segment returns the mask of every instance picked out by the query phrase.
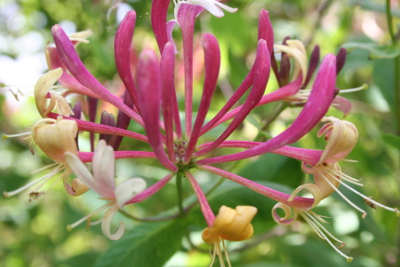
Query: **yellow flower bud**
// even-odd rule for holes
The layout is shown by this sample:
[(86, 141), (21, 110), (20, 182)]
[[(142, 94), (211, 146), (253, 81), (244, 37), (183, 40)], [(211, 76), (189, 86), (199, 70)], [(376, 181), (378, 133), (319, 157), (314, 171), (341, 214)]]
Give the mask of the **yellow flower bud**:
[(257, 212), (257, 208), (250, 206), (238, 206), (234, 209), (224, 206), (222, 206), (219, 211), (218, 215), (216, 217), (212, 227), (209, 227), (204, 230), (202, 234), (202, 237), (205, 242), (211, 244), (215, 244), (222, 239), (233, 241), (241, 241), (250, 238), (253, 234), (254, 229), (250, 222), (254, 217)]
[(72, 120), (64, 120), (60, 118), (56, 120), (52, 119), (43, 119), (37, 122), (33, 127), (32, 136), (37, 145), (41, 148), (44, 153), (56, 162), (61, 163), (66, 163), (64, 157), (64, 152), (69, 152), (75, 155), (78, 155), (77, 151), (77, 146), (75, 138), (78, 131), (78, 127), (76, 122)]

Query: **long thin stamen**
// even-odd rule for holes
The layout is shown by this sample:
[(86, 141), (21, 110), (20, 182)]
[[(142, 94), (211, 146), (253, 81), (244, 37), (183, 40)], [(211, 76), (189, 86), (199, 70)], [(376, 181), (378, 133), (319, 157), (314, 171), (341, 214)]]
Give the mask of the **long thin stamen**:
[[(321, 173), (321, 175), (325, 180), (340, 196), (348, 203), (357, 210), (364, 214), (362, 216), (364, 219), (367, 214), (364, 210), (360, 208), (352, 202), (341, 192), (340, 191), (336, 186), (331, 183), (327, 177), (325, 177), (325, 175)], [(338, 179), (332, 175), (329, 176), (332, 177), (336, 180), (340, 182), (340, 184), (345, 184), (339, 179)]]
[[(377, 206), (382, 208), (396, 213), (396, 216), (400, 217), (400, 211), (396, 208), (391, 208), (382, 204), (359, 192), (355, 189), (343, 182), (335, 176), (331, 175), (334, 179), (340, 182), (340, 184), (346, 187), (350, 190), (356, 194), (360, 196), (365, 200), (367, 200)], [(364, 210), (363, 219), (367, 214)], [(350, 202), (348, 203), (354, 207), (352, 202)], [(324, 178), (326, 179), (325, 176)], [(345, 200), (347, 199), (346, 197)], [(362, 209), (361, 211), (363, 211)]]
[[(311, 219), (307, 217), (307, 213), (302, 213), (304, 212), (300, 213), (302, 216), (310, 225), (322, 239), (326, 240), (331, 247), (336, 251), (343, 257), (346, 258), (347, 262), (350, 262), (354, 259), (351, 257), (349, 257), (341, 251), (332, 243), (330, 239), (326, 237), (322, 230), (317, 227), (316, 226), (312, 221)], [(339, 239), (334, 238), (324, 227), (321, 228), (325, 230), (326, 234), (327, 233), (336, 240), (338, 240)], [(338, 243), (339, 242), (343, 244), (343, 242), (339, 240)], [(308, 216), (312, 217), (312, 216), (308, 214)]]
[(61, 170), (61, 166), (56, 167), (56, 168), (46, 175), (27, 184), (13, 191), (9, 192), (5, 191), (4, 193), (3, 191), (3, 196), (7, 198), (11, 197), (25, 190), (38, 183), (42, 182), (39, 186), (35, 187), (36, 188), (32, 191), (38, 191), (38, 189), (42, 187), (45, 183), (55, 175)]
[(55, 166), (59, 164), (58, 162), (55, 162), (51, 164), (38, 169), (39, 170), (32, 171), (31, 174), (34, 174), (39, 172), (50, 168)]
[(30, 131), (27, 132), (15, 134), (3, 134), (2, 137), (4, 139), (12, 138), (17, 137), (22, 137), (27, 138), (31, 137), (32, 132)]
[(218, 243), (214, 245), (217, 247), (217, 251), (219, 259), (219, 260), (221, 267), (225, 267), (225, 264), (221, 250), (219, 242)]
[(230, 259), (229, 256), (228, 251), (225, 244), (224, 240), (223, 239), (221, 240), (225, 255), (226, 258), (228, 263), (228, 266), (231, 267)]
[[(66, 166), (64, 165), (59, 165), (55, 168), (48, 174), (49, 178), (49, 179), (44, 181), (32, 189), (32, 192), (36, 192), (37, 191), (46, 183), (53, 177), (58, 173), (65, 170)], [(49, 191), (50, 190), (54, 187), (56, 182), (62, 177), (64, 173), (60, 175), (59, 175), (47, 190)]]
[(343, 245), (340, 246), (342, 247), (344, 246), (344, 242), (340, 240), (331, 234), (320, 222), (317, 214), (313, 214), (309, 212), (304, 212), (304, 214), (310, 218), (312, 220), (313, 226), (320, 230), (324, 231), (330, 237), (337, 242)]
[(364, 84), (358, 87), (347, 89), (340, 89), (339, 93), (341, 94), (342, 93), (350, 93), (359, 91), (363, 90), (368, 89), (368, 85), (366, 84)]
[(70, 231), (78, 225), (82, 223), (83, 221), (87, 220), (91, 217), (96, 215), (113, 205), (115, 204), (111, 202), (110, 202), (94, 211), (89, 214), (81, 219), (72, 224), (68, 225), (67, 226), (67, 230)]

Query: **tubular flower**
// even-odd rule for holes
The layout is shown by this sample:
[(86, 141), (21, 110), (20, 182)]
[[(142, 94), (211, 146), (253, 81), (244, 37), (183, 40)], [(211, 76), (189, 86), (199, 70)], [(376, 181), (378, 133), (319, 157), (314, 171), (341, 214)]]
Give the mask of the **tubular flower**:
[[(358, 132), (354, 124), (332, 117), (327, 117), (321, 121), (330, 121), (322, 127), (318, 133), (318, 138), (325, 134), (325, 139), (327, 144), (319, 159), (317, 164), (313, 166), (303, 162), (302, 169), (305, 173), (313, 175), (314, 180), (314, 184), (310, 183), (302, 185), (296, 188), (288, 200), (289, 204), (278, 203), (274, 207), (272, 211), (273, 218), (277, 223), (286, 225), (292, 223), (297, 217), (299, 213), (321, 238), (325, 240), (342, 256), (346, 258), (349, 263), (353, 259), (344, 254), (331, 242), (330, 238), (340, 243), (342, 248), (345, 244), (332, 235), (323, 227), (322, 223), (328, 223), (322, 218), (323, 217), (310, 210), (318, 205), (321, 200), (329, 196), (335, 191), (347, 202), (358, 211), (362, 212), (362, 219), (368, 214), (365, 211), (352, 202), (342, 193), (338, 189), (340, 185), (347, 187), (348, 189), (362, 197), (370, 206), (383, 208), (387, 210), (395, 212), (398, 217), (400, 213), (397, 208), (391, 208), (373, 200), (351, 187), (346, 183), (350, 183), (361, 186), (360, 180), (354, 178), (343, 173), (337, 161), (342, 160), (351, 152), (357, 142)], [(305, 190), (312, 194), (314, 201), (311, 207), (304, 209), (294, 207), (290, 204), (301, 190)], [(278, 209), (284, 210), (284, 216), (280, 217), (276, 211)]]
[(223, 248), (226, 254), (225, 255), (228, 261), (229, 266), (231, 266), (225, 245), (223, 240), (236, 241), (242, 241), (252, 237), (254, 231), (253, 227), (250, 222), (253, 219), (257, 212), (257, 208), (250, 206), (238, 206), (234, 209), (224, 206), (222, 206), (219, 211), (211, 227), (207, 227), (202, 233), (202, 237), (205, 242), (209, 244), (214, 245), (214, 250), (212, 260), (210, 265), (211, 267), (217, 254), (220, 258), (220, 262), (223, 264), (222, 254), (219, 243), (222, 242)]
[[(221, 53), (217, 38), (210, 33), (201, 34), (201, 46), (205, 58), (199, 63), (194, 55), (194, 41), (195, 19), (205, 9), (215, 16), (222, 17), (222, 8), (230, 12), (237, 11), (213, 0), (192, 0), (175, 2), (175, 20), (167, 22), (167, 16), (169, 1), (153, 0), (151, 10), (151, 23), (159, 50), (145, 49), (137, 55), (132, 45), (135, 28), (136, 11), (129, 11), (118, 27), (114, 43), (114, 58), (120, 81), (121, 94), (114, 94), (92, 75), (81, 60), (75, 48), (77, 39), (67, 35), (58, 24), (52, 27), (55, 46), (47, 47), (49, 71), (39, 80), (35, 96), (39, 112), (48, 118), (34, 128), (33, 136), (39, 147), (60, 166), (79, 177), (70, 184), (64, 181), (69, 192), (81, 192), (83, 187), (92, 189), (109, 203), (68, 227), (70, 229), (104, 211), (104, 216), (100, 221), (105, 235), (111, 239), (119, 239), (125, 230), (123, 224), (113, 235), (110, 230), (112, 217), (126, 205), (144, 201), (160, 190), (175, 176), (178, 190), (179, 214), (175, 217), (183, 217), (191, 206), (183, 207), (181, 184), (185, 181), (190, 183), (196, 196), (207, 225), (203, 235), (205, 241), (214, 245), (214, 259), (217, 253), (222, 258), (219, 240), (243, 240), (252, 236), (253, 228), (250, 222), (257, 211), (252, 207), (240, 206), (233, 210), (223, 206), (216, 218), (204, 193), (193, 174), (199, 169), (230, 180), (278, 202), (305, 216), (318, 229), (322, 219), (310, 210), (323, 199), (330, 195), (345, 180), (354, 181), (341, 172), (337, 162), (348, 155), (357, 141), (357, 132), (351, 123), (340, 121), (334, 118), (324, 118), (337, 95), (336, 78), (338, 71), (343, 67), (345, 54), (342, 49), (337, 55), (329, 54), (323, 58), (317, 71), (319, 60), (319, 47), (314, 48), (309, 61), (301, 41), (285, 39), (282, 45), (276, 45), (277, 53), (282, 53), (282, 61), (276, 61), (274, 50), (274, 33), (268, 11), (261, 9), (258, 25), (258, 36), (253, 65), (234, 92), (221, 109), (215, 113), (209, 111), (218, 82), (221, 60)], [(212, 166), (219, 163), (232, 162), (262, 155), (268, 153), (275, 153), (291, 157), (303, 162), (303, 171), (314, 175), (314, 184), (300, 186), (291, 196), (225, 170)], [(312, 89), (299, 107), (300, 111), (295, 119), (284, 131), (264, 142), (233, 140), (235, 133), (253, 110), (260, 106), (279, 101), (287, 101), (310, 83)], [(155, 163), (167, 170), (169, 174), (148, 188), (142, 178), (132, 178), (116, 186), (115, 182), (114, 161), (121, 158), (156, 159)], [(56, 98), (48, 89), (57, 81), (72, 93), (89, 96), (86, 102), (76, 102), (73, 108), (75, 115), (52, 113)], [(310, 132), (322, 120), (329, 121), (318, 134), (325, 136), (328, 143), (324, 151), (289, 146)], [(182, 38), (182, 48), (183, 82), (176, 83), (176, 49), (171, 32), (176, 22), (180, 27)], [(194, 65), (202, 65), (204, 76), (199, 100), (194, 99)], [(118, 150), (123, 136), (141, 142), (145, 147), (143, 151), (129, 150)], [(90, 132), (90, 151), (78, 151), (76, 135), (82, 132)], [(279, 86), (272, 92), (264, 93), (272, 72), (276, 76)], [(118, 109), (118, 115), (98, 112), (104, 103)], [(221, 130), (218, 136), (207, 137), (207, 132), (218, 126)], [(310, 191), (314, 198), (301, 197), (296, 194), (303, 189)], [(238, 153), (224, 153), (226, 147), (240, 149)], [(130, 123), (141, 130), (142, 134), (127, 129)], [(179, 91), (184, 91), (184, 98), (176, 97)], [(91, 163), (92, 171), (88, 170), (84, 163)], [(89, 121), (79, 118), (82, 111)], [(185, 110), (179, 110), (181, 98)], [(323, 230), (316, 230), (321, 236), (325, 236)], [(182, 90), (177, 90), (178, 84), (183, 84)], [(64, 115), (62, 120), (56, 120), (60, 115)], [(294, 65), (288, 58), (294, 57)], [(314, 71), (315, 79), (311, 81)]]
[(295, 58), (295, 67), (293, 72), (292, 81), (296, 80), (297, 78), (300, 74), (302, 75), (303, 83), (305, 82), (307, 75), (308, 71), (307, 64), (307, 56), (306, 51), (304, 45), (301, 41), (297, 40), (287, 40), (285, 45), (279, 45), (275, 44), (273, 48), (278, 49), (274, 52), (283, 52), (290, 56), (291, 57)]
[[(67, 117), (74, 114), (71, 108), (65, 98), (59, 94), (51, 91), (53, 85), (62, 75), (63, 71), (61, 68), (57, 68), (48, 72), (41, 77), (36, 84), (34, 88), (34, 93), (36, 106), (41, 116), (44, 118), (50, 113), (57, 104), (61, 114)], [(49, 103), (46, 101), (49, 100)]]
[(18, 189), (11, 192), (5, 192), (2, 194), (6, 197), (10, 197), (36, 185), (29, 193), (30, 201), (37, 198), (46, 192), (38, 190), (49, 180), (58, 174), (61, 173), (57, 179), (50, 187), (49, 190), (54, 186), (59, 179), (62, 179), (67, 192), (72, 195), (80, 195), (88, 190), (86, 186), (82, 185), (79, 180), (73, 180), (70, 186), (67, 180), (71, 172), (67, 165), (63, 155), (67, 152), (73, 154), (77, 155), (78, 151), (75, 139), (78, 129), (76, 122), (69, 120), (65, 120), (58, 118), (57, 120), (51, 119), (42, 119), (35, 123), (32, 128), (32, 136), (33, 140), (36, 144), (46, 155), (56, 162), (36, 171), (37, 172), (47, 169), (52, 168), (50, 172), (44, 176)]
[(67, 227), (70, 230), (87, 219), (90, 223), (90, 218), (106, 210), (103, 218), (99, 221), (90, 224), (96, 224), (101, 222), (104, 235), (113, 240), (117, 240), (123, 235), (125, 228), (123, 223), (121, 222), (117, 231), (113, 234), (111, 234), (111, 222), (115, 214), (131, 199), (141, 192), (146, 188), (146, 182), (141, 178), (135, 178), (129, 179), (121, 183), (117, 187), (115, 184), (115, 161), (114, 152), (111, 146), (107, 146), (104, 140), (101, 140), (98, 144), (94, 153), (92, 168), (93, 174), (89, 171), (85, 165), (77, 156), (70, 152), (63, 154), (68, 165), (72, 170), (86, 186), (94, 191), (101, 196), (101, 199), (107, 200), (108, 203), (75, 223)]

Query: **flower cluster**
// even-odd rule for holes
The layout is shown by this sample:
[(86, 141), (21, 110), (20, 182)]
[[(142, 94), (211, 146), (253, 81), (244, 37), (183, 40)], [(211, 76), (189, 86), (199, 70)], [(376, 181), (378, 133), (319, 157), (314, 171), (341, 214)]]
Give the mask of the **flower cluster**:
[[(101, 223), (103, 232), (109, 239), (119, 239), (124, 233), (123, 223), (113, 235), (110, 229), (113, 216), (125, 206), (143, 201), (156, 193), (175, 177), (179, 180), (186, 178), (196, 195), (207, 225), (203, 233), (204, 242), (214, 245), (214, 256), (222, 257), (220, 242), (224, 245), (223, 240), (238, 241), (250, 238), (254, 234), (251, 222), (257, 211), (255, 207), (239, 206), (234, 210), (223, 205), (216, 217), (213, 212), (202, 189), (195, 177), (196, 168), (220, 176), (247, 187), (258, 193), (279, 202), (272, 210), (273, 219), (280, 224), (291, 224), (299, 213), (320, 236), (350, 262), (351, 258), (344, 254), (332, 243), (332, 239), (344, 244), (328, 232), (322, 225), (325, 221), (311, 210), (322, 200), (337, 191), (347, 202), (365, 215), (367, 213), (347, 199), (338, 189), (342, 184), (374, 205), (399, 213), (397, 209), (389, 208), (359, 193), (346, 183), (361, 185), (359, 181), (342, 172), (338, 162), (345, 159), (355, 146), (358, 136), (357, 128), (350, 122), (325, 116), (331, 105), (348, 115), (351, 108), (350, 102), (337, 94), (341, 92), (336, 87), (336, 76), (344, 65), (346, 53), (342, 48), (337, 55), (328, 54), (320, 62), (318, 45), (308, 58), (304, 44), (298, 40), (285, 39), (281, 44), (274, 44), (274, 34), (267, 10), (261, 10), (258, 25), (258, 41), (254, 63), (243, 81), (221, 109), (210, 120), (206, 120), (218, 79), (221, 59), (217, 37), (208, 33), (202, 34), (201, 43), (204, 54), (204, 82), (197, 111), (193, 109), (194, 67), (194, 24), (197, 16), (205, 10), (218, 17), (224, 16), (223, 10), (233, 13), (237, 10), (214, 0), (179, 0), (175, 2), (175, 20), (166, 21), (169, 1), (154, 0), (152, 4), (151, 20), (159, 51), (144, 49), (140, 54), (136, 63), (136, 72), (132, 74), (132, 38), (134, 33), (136, 16), (134, 11), (128, 12), (120, 24), (115, 37), (114, 49), (116, 68), (125, 88), (123, 95), (114, 95), (88, 71), (76, 52), (76, 46), (90, 35), (89, 30), (69, 37), (58, 24), (52, 28), (55, 45), (49, 45), (46, 49), (49, 71), (40, 78), (35, 87), (35, 99), (37, 108), (42, 118), (33, 126), (31, 135), (35, 144), (54, 161), (51, 172), (38, 180), (12, 192), (4, 192), (5, 197), (11, 196), (29, 188), (30, 200), (45, 194), (40, 189), (44, 183), (61, 172), (57, 179), (62, 179), (69, 195), (78, 196), (91, 189), (108, 203), (67, 228), (70, 229), (104, 211), (103, 218), (90, 224)], [(314, 182), (299, 186), (292, 194), (286, 194), (255, 182), (213, 165), (247, 159), (267, 153), (275, 153), (302, 161), (302, 170), (314, 177)], [(274, 137), (264, 142), (232, 140), (231, 136), (255, 108), (275, 101), (286, 101), (302, 108), (299, 114), (288, 128)], [(122, 158), (154, 158), (170, 173), (148, 188), (143, 178), (133, 178), (115, 185), (115, 160)], [(172, 30), (176, 24), (181, 29), (184, 72), (184, 113), (179, 112), (175, 72), (177, 46), (172, 38)], [(323, 151), (289, 146), (307, 134), (321, 121), (326, 122), (317, 135), (326, 137), (327, 145)], [(152, 151), (118, 150), (123, 136), (146, 143)], [(78, 135), (83, 132), (91, 132), (92, 151), (86, 152), (78, 150)], [(97, 101), (107, 102), (120, 110), (116, 118), (106, 112), (97, 117)], [(209, 131), (216, 127), (226, 125), (224, 130), (213, 142), (204, 142)], [(87, 97), (87, 103), (76, 102), (72, 109), (66, 98), (70, 94), (78, 94)], [(264, 93), (272, 71), (280, 87), (271, 93)], [(146, 135), (127, 130), (130, 121), (143, 127)], [(244, 150), (237, 153), (221, 155), (222, 148), (238, 148)], [(57, 82), (65, 89), (60, 95), (51, 88)], [(311, 193), (312, 198), (297, 196), (303, 189)], [(278, 214), (277, 209), (285, 211), (283, 217)], [(306, 89), (316, 74), (310, 90)], [(100, 136), (95, 147), (95, 134)], [(239, 105), (240, 100), (246, 94), (246, 99)], [(68, 179), (72, 172), (77, 178)], [(280, 61), (276, 60), (275, 54), (280, 54)], [(85, 163), (92, 163), (90, 169)]]

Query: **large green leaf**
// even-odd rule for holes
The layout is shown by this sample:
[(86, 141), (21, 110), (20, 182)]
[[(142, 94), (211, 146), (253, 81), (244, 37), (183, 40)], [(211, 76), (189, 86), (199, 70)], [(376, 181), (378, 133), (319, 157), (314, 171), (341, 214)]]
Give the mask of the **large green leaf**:
[(99, 258), (95, 265), (97, 267), (104, 267), (115, 266), (122, 267), (126, 266), (155, 267), (162, 266), (181, 246), (181, 241), (185, 231), (183, 220), (173, 220), (175, 221), (170, 221), (155, 223), (145, 223), (139, 225), (125, 234), (120, 240), (113, 242), (108, 250), (103, 254)]

